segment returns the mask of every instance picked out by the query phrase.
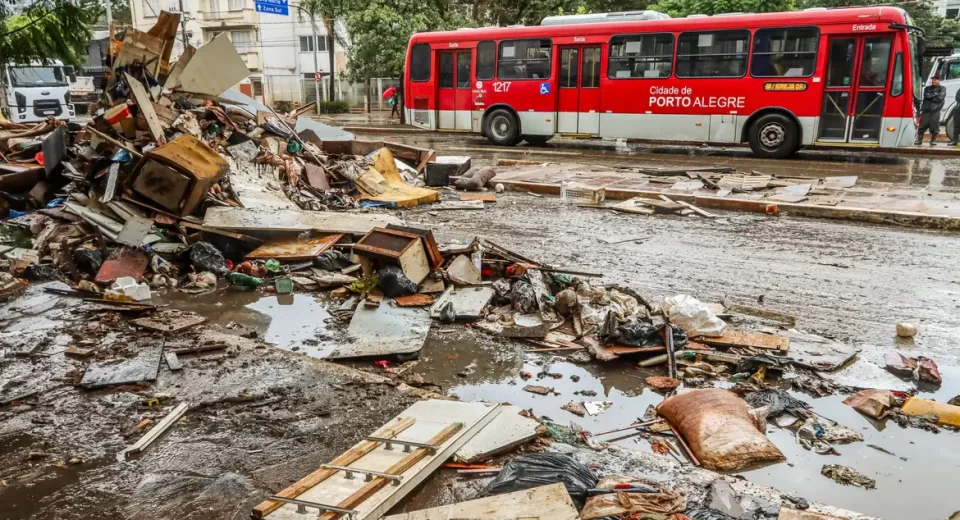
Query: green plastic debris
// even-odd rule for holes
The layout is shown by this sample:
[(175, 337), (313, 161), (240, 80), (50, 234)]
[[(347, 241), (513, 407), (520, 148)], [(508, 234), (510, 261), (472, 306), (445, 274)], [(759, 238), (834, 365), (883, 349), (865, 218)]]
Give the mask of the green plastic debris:
[(234, 272), (229, 274), (229, 280), (231, 284), (251, 288), (256, 288), (263, 284), (263, 280), (259, 278), (250, 276), (242, 273)]
[(289, 294), (293, 292), (294, 285), (291, 279), (287, 278), (279, 278), (274, 282), (275, 288), (278, 294)]
[(286, 147), (287, 153), (291, 154), (295, 154), (299, 153), (302, 149), (302, 145), (295, 139), (291, 138), (288, 142)]
[(572, 284), (574, 276), (569, 274), (561, 273), (550, 273), (551, 277), (557, 282), (568, 285)]
[(270, 259), (265, 261), (265, 266), (268, 272), (273, 273), (278, 273), (281, 269), (281, 265), (279, 261), (275, 259)]
[(375, 274), (372, 274), (366, 277), (357, 279), (348, 286), (349, 290), (355, 293), (362, 295), (366, 294), (377, 286), (377, 278)]

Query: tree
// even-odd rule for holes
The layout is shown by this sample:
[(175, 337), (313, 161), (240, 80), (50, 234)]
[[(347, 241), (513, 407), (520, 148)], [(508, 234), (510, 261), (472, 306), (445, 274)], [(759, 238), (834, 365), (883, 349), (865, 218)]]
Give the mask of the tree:
[[(301, 0), (297, 6), (299, 20), (310, 19), (314, 33), (316, 37), (318, 21), (326, 27), (326, 36), (330, 73), (330, 101), (336, 100), (335, 80), (336, 76), (335, 63), (335, 42), (338, 38), (336, 34), (337, 21), (343, 19), (351, 6), (349, 0)], [(319, 94), (316, 101), (320, 101)]]
[(795, 0), (661, 0), (649, 8), (663, 12), (673, 17), (684, 17), (694, 14), (714, 15), (718, 14), (740, 12), (778, 12), (791, 11), (797, 8)]
[(28, 63), (32, 61), (48, 62), (54, 60), (59, 60), (67, 64), (79, 66), (85, 61), (88, 45), (93, 36), (91, 27), (102, 12), (102, 8), (93, 0), (41, 0), (27, 7), (21, 14), (12, 15), (6, 2), (0, 3), (0, 27), (6, 28), (0, 43), (0, 60), (4, 63)]

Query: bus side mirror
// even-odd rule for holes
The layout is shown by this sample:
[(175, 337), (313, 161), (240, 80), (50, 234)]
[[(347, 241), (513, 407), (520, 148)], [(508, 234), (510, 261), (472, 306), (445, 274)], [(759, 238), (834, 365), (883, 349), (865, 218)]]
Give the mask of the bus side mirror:
[(927, 42), (924, 36), (918, 36), (917, 44), (918, 50), (918, 54), (921, 58), (926, 54)]

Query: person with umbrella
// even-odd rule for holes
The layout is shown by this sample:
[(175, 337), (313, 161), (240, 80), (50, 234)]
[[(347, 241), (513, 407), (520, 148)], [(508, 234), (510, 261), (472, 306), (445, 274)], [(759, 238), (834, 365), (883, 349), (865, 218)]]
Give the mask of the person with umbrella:
[(392, 119), (395, 113), (399, 119), (399, 98), (398, 89), (395, 87), (390, 87), (384, 91), (382, 97), (388, 100), (388, 104), (392, 107), (391, 113), (389, 117)]

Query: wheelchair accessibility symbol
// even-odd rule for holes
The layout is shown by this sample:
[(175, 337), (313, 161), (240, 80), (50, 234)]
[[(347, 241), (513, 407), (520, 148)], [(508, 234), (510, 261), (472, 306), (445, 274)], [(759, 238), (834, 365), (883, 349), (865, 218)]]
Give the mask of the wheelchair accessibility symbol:
[(546, 95), (550, 93), (550, 83), (541, 83), (540, 86), (540, 94), (542, 95)]

